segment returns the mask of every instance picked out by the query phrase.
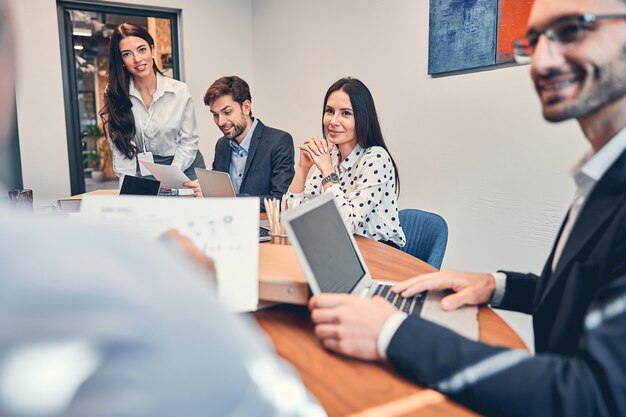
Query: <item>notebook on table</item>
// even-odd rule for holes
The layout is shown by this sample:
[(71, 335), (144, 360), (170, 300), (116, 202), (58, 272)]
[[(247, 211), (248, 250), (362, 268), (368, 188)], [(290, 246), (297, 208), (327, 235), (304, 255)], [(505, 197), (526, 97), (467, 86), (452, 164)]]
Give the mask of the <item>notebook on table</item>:
[(353, 236), (349, 232), (332, 194), (327, 192), (321, 196), (310, 200), (298, 207), (284, 212), (281, 217), (281, 221), (286, 229), (291, 243), (313, 294), (328, 293), (348, 293), (364, 297), (383, 296), (398, 309), (409, 314), (415, 314), (452, 330), (472, 340), (478, 340), (477, 306), (465, 307), (452, 311), (443, 311), (439, 303), (444, 293), (432, 291), (420, 294), (414, 297), (404, 298), (390, 291), (394, 281), (374, 280), (370, 274)]

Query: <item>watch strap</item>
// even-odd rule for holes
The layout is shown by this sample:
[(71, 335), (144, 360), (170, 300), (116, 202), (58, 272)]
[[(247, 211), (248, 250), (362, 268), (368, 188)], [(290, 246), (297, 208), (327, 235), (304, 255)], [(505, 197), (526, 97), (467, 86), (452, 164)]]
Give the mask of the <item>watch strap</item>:
[(321, 183), (322, 187), (327, 183), (330, 182), (337, 183), (339, 182), (337, 174), (334, 172), (330, 174), (322, 179)]

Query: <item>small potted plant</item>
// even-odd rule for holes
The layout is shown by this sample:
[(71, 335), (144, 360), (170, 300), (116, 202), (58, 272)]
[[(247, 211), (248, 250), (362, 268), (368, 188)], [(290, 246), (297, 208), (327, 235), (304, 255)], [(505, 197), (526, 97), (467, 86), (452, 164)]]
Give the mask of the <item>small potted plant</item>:
[(92, 180), (96, 182), (100, 182), (105, 179), (105, 175), (103, 170), (102, 157), (102, 152), (99, 150), (90, 150), (86, 155), (86, 159), (88, 164), (92, 169), (91, 176)]
[(97, 143), (97, 139), (98, 139), (103, 136), (103, 133), (99, 126), (100, 125), (95, 124), (93, 125), (89, 125), (85, 126), (85, 130), (87, 137), (91, 139), (95, 142)]
[(92, 170), (91, 177), (93, 181), (99, 182), (104, 180), (106, 176), (104, 169), (104, 159), (107, 157), (106, 150), (101, 147), (100, 140), (104, 134), (98, 124), (94, 124), (85, 126), (84, 135), (88, 137), (87, 148), (90, 149), (85, 155), (87, 164)]

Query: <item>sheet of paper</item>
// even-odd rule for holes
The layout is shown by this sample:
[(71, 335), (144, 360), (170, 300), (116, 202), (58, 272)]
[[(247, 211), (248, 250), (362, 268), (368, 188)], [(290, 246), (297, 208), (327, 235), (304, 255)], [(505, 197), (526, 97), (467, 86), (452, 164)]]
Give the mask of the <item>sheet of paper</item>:
[(183, 183), (190, 181), (190, 179), (177, 167), (169, 165), (164, 165), (153, 163), (146, 161), (140, 161), (141, 164), (146, 167), (155, 178), (161, 182), (161, 187), (168, 188), (184, 188)]
[(156, 239), (164, 232), (173, 228), (189, 238), (206, 254), (214, 259), (217, 271), (218, 289), (219, 299), (233, 312), (255, 311), (258, 303), (258, 264), (259, 254), (258, 235), (259, 221), (259, 198), (215, 199), (191, 198), (163, 198), (147, 196), (87, 196), (82, 200), (81, 209), (76, 218), (93, 219), (106, 226), (113, 232), (120, 231), (137, 233)]

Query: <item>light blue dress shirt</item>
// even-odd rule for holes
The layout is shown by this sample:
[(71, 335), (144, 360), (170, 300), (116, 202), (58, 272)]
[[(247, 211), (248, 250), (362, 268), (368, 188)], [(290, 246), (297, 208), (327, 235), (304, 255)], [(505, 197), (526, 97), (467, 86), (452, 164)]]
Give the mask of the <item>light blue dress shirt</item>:
[(231, 315), (217, 300), (204, 272), (176, 249), (145, 241), (135, 235), (118, 236), (100, 225), (72, 223), (62, 218), (50, 218), (10, 212), (0, 204), (0, 235), (11, 238), (0, 239), (0, 264), (3, 268), (0, 289), (0, 417), (137, 417), (276, 416), (321, 417), (326, 415), (319, 405), (306, 391), (296, 374), (273, 351), (250, 317)]
[(258, 123), (258, 119), (254, 119), (253, 124), (241, 143), (239, 145), (235, 139), (229, 140), (229, 142), (231, 149), (231, 161), (229, 169), (232, 184), (236, 194), (240, 194), (240, 188), (242, 183), (252, 136), (255, 129)]

